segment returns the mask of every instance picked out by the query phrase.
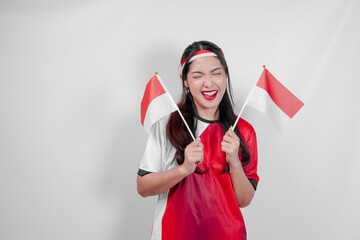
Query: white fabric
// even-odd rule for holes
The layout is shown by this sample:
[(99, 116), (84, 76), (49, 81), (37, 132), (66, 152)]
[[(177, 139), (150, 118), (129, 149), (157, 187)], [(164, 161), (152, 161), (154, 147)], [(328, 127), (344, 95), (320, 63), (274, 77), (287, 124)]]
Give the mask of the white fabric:
[(147, 133), (149, 133), (152, 126), (155, 122), (167, 115), (177, 110), (177, 108), (173, 101), (171, 101), (171, 97), (167, 91), (165, 94), (163, 94), (152, 100), (148, 107), (144, 121), (144, 127)]
[(287, 124), (290, 119), (274, 102), (266, 91), (262, 88), (255, 86), (250, 94), (248, 101), (246, 105), (251, 107), (263, 113), (270, 118), (275, 126), (280, 130), (282, 130), (285, 125)]
[[(139, 168), (146, 171), (153, 172), (157, 172), (169, 170), (173, 168), (178, 165), (176, 161), (173, 160), (176, 150), (171, 144), (169, 140), (166, 135), (166, 125), (170, 116), (166, 116), (161, 119), (154, 124), (150, 131), (145, 149)], [(151, 240), (161, 240), (161, 226), (163, 214), (164, 214), (167, 202), (168, 190), (158, 196), (158, 198), (154, 216), (154, 220)], [(197, 138), (204, 131), (209, 124), (198, 120), (197, 123), (197, 131), (195, 135)]]
[(189, 61), (188, 61), (189, 63), (197, 59), (202, 57), (213, 56), (217, 57), (217, 56), (216, 54), (211, 52), (212, 53), (204, 53), (196, 55), (191, 57)]
[[(211, 52), (212, 53), (204, 53), (193, 56), (188, 60), (189, 63), (197, 59), (202, 57), (213, 56), (217, 57), (217, 55), (216, 54)], [(181, 73), (185, 65), (185, 62), (184, 65), (181, 66)]]

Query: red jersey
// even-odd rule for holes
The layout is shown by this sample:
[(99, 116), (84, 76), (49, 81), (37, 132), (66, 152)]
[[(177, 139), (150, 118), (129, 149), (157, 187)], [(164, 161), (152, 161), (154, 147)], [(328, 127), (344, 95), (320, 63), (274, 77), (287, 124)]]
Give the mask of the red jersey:
[[(198, 165), (198, 169), (206, 172), (201, 174), (193, 173), (189, 175), (168, 191), (159, 196), (158, 205), (155, 216), (152, 239), (177, 240), (213, 239), (242, 240), (246, 240), (246, 233), (244, 221), (239, 207), (236, 200), (229, 172), (223, 172), (227, 163), (225, 158), (225, 154), (221, 149), (221, 144), (224, 134), (220, 123), (216, 121), (206, 121), (198, 120), (198, 129), (197, 136), (199, 136), (204, 146), (204, 159), (202, 163)], [(257, 172), (257, 152), (256, 135), (254, 130), (251, 125), (241, 118), (238, 125), (241, 135), (249, 148), (251, 156), (251, 160), (249, 164), (243, 167), (245, 173), (255, 188), (259, 179)], [(170, 146), (160, 150), (162, 156), (171, 158), (175, 155), (175, 150), (169, 142)], [(142, 163), (139, 168), (145, 172), (153, 172), (155, 169), (148, 169), (143, 157)], [(169, 161), (170, 165), (166, 167), (166, 161), (156, 165), (170, 169), (178, 164), (173, 161)], [(160, 140), (161, 145), (166, 143), (161, 143), (167, 139), (166, 134), (164, 139)], [(159, 146), (160, 149), (165, 146)]]

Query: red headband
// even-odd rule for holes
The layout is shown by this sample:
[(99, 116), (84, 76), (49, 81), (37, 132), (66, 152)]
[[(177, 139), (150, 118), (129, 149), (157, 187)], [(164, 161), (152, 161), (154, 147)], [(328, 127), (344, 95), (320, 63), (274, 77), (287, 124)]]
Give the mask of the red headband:
[[(201, 50), (197, 52), (190, 58), (189, 62), (191, 62), (196, 59), (201, 57), (210, 56), (217, 56), (214, 52), (207, 50)], [(182, 68), (187, 61), (189, 57), (187, 57), (181, 62), (181, 66)], [(224, 55), (220, 50), (220, 52), (224, 57)]]

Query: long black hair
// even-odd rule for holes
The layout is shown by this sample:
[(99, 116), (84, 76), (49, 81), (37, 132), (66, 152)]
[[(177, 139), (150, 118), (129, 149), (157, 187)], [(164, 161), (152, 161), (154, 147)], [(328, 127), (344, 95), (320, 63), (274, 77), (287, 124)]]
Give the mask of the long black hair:
[[(187, 74), (189, 70), (189, 65), (192, 63), (188, 61), (195, 53), (201, 50), (208, 50), (216, 54), (217, 57), (221, 63), (228, 77), (227, 80), (227, 88), (221, 101), (218, 108), (219, 114), (219, 119), (224, 133), (235, 123), (236, 117), (232, 106), (233, 102), (229, 71), (225, 58), (221, 49), (213, 43), (208, 41), (197, 41), (188, 46), (184, 51), (180, 62), (185, 61), (182, 71), (183, 91), (181, 99), (178, 106), (194, 136), (197, 128), (197, 122), (194, 118), (197, 114), (197, 110), (195, 106), (193, 98), (191, 94), (187, 89), (184, 83), (187, 78)], [(180, 166), (184, 161), (184, 151), (187, 145), (191, 143), (193, 140), (178, 112), (173, 112), (170, 117), (167, 126), (167, 135), (171, 143), (176, 150), (176, 153), (174, 159)], [(241, 161), (243, 166), (247, 165), (250, 161), (251, 156), (248, 148), (245, 142), (241, 136), (236, 125), (235, 132), (240, 139), (239, 156), (241, 153)], [(228, 164), (223, 172), (228, 172), (229, 167)], [(196, 168), (195, 173), (205, 173), (197, 169)]]

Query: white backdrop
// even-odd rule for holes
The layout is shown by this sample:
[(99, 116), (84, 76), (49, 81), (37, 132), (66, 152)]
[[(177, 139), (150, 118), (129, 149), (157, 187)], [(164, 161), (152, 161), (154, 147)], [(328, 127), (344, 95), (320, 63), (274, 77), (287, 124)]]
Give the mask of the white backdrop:
[(140, 104), (145, 85), (155, 71), (159, 72), (174, 98), (178, 101), (180, 93), (179, 63), (182, 52), (187, 45), (198, 40), (210, 40), (222, 47), (229, 65), (238, 112), (251, 86), (260, 76), (263, 65), (306, 104), (282, 133), (278, 133), (267, 118), (249, 109), (244, 116), (256, 129), (258, 137), (260, 182), (253, 203), (243, 210), (249, 239), (328, 239), (360, 239), (359, 226), (360, 206), (359, 97), (356, 93), (360, 85), (355, 70), (359, 65), (360, 19), (360, 2), (355, 0), (289, 1), (285, 0), (231, 1), (167, 1), (63, 0), (52, 1), (38, 0), (28, 1), (1, 0), (0, 8), (0, 239), (5, 240), (86, 240), (149, 239), (156, 197), (143, 199), (136, 193), (136, 174), (147, 137), (140, 123)]

